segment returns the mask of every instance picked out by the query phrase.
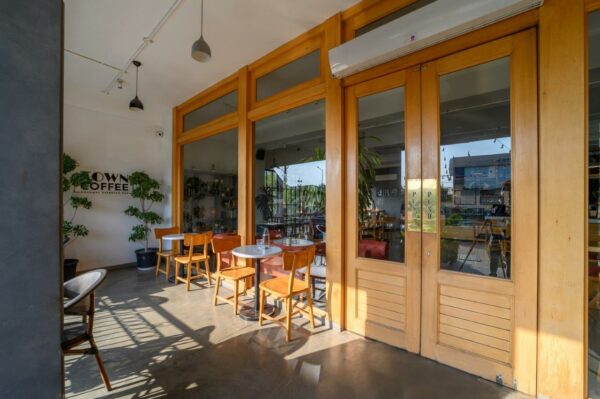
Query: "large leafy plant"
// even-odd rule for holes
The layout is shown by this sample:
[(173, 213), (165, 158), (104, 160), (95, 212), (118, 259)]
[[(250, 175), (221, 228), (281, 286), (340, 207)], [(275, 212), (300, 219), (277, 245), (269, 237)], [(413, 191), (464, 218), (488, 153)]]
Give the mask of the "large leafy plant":
[(153, 179), (144, 172), (138, 171), (129, 175), (129, 182), (131, 189), (130, 195), (134, 198), (139, 200), (140, 207), (130, 206), (124, 211), (126, 215), (134, 217), (141, 222), (132, 228), (132, 232), (129, 237), (129, 241), (133, 242), (138, 241), (144, 241), (144, 250), (148, 252), (148, 238), (150, 231), (150, 226), (161, 223), (162, 219), (161, 216), (151, 210), (154, 203), (160, 202), (164, 199), (164, 195), (159, 190), (160, 186), (159, 182)]
[(365, 142), (367, 139), (371, 139), (379, 141), (378, 137), (372, 136), (364, 137), (359, 141), (358, 179), (358, 191), (359, 213), (359, 219), (361, 222), (368, 219), (368, 211), (374, 203), (373, 194), (372, 190), (376, 181), (376, 170), (381, 164), (381, 158), (379, 153), (369, 147)]
[[(88, 189), (92, 181), (89, 171), (76, 171), (78, 165), (77, 161), (67, 154), (63, 154), (62, 189), (63, 193), (71, 193), (62, 196), (66, 198), (62, 207), (71, 207), (70, 217), (63, 220), (63, 245), (67, 245), (73, 242), (76, 238), (87, 236), (89, 232), (86, 226), (82, 224), (76, 224), (74, 221), (78, 211), (80, 208), (87, 209), (91, 209), (92, 203), (87, 197), (73, 194), (74, 189), (80, 188), (83, 189)], [(65, 208), (64, 214), (68, 213)]]

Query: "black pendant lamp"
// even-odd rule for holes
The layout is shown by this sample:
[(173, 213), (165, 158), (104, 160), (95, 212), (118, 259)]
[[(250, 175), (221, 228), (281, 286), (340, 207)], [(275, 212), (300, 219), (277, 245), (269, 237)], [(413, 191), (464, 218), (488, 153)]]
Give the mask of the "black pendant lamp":
[(201, 0), (201, 35), (199, 39), (193, 43), (191, 51), (192, 58), (200, 62), (208, 62), (211, 58), (211, 51), (208, 43), (204, 40), (203, 35), (203, 0)]
[(135, 65), (136, 69), (136, 93), (135, 98), (130, 101), (129, 105), (129, 109), (132, 111), (142, 111), (144, 108), (143, 104), (139, 98), (138, 97), (138, 71), (141, 64), (139, 61), (135, 60), (132, 63)]

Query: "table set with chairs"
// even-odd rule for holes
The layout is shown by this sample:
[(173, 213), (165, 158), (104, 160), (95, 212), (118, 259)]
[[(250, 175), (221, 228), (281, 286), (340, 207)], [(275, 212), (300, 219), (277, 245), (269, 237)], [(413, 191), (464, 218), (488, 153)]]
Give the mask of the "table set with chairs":
[[(267, 243), (257, 238), (257, 245), (241, 245), (241, 236), (235, 233), (214, 234), (210, 231), (201, 233), (181, 233), (177, 227), (156, 228), (154, 232), (159, 245), (156, 269), (156, 275), (165, 274), (167, 280), (175, 284), (185, 283), (188, 292), (192, 283), (205, 288), (211, 288), (214, 279), (214, 291), (213, 302), (215, 306), (223, 302), (232, 305), (234, 314), (247, 321), (259, 321), (261, 326), (265, 320), (281, 324), (286, 331), (286, 340), (291, 340), (291, 320), (294, 315), (301, 313), (307, 316), (312, 327), (314, 327), (313, 299), (319, 289), (321, 295), (316, 300), (321, 301), (325, 295), (325, 290), (316, 288), (316, 282), (325, 283), (325, 272), (323, 264), (313, 266), (317, 252), (324, 258), (325, 254), (323, 243), (301, 238), (288, 238), (277, 232), (269, 231)], [(221, 290), (223, 282), (227, 282), (233, 292), (230, 296), (223, 296)], [(246, 295), (254, 288), (254, 298), (249, 302), (240, 302), (240, 295)], [(261, 273), (265, 271), (273, 277), (261, 282)], [(274, 316), (277, 308), (283, 308), (282, 315)], [(261, 266), (265, 261), (270, 262), (270, 268)], [(166, 242), (171, 242), (172, 249), (166, 249)], [(271, 298), (274, 304), (267, 303), (267, 298)], [(194, 281), (203, 279), (203, 284)], [(215, 267), (211, 270), (212, 259)]]

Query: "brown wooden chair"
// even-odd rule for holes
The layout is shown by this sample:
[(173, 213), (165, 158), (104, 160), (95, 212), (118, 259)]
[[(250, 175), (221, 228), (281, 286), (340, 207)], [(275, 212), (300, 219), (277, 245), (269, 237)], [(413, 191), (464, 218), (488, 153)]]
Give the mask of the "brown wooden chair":
[[(157, 254), (156, 277), (160, 273), (165, 273), (167, 281), (170, 274), (170, 269), (171, 261), (175, 256), (179, 255), (179, 249), (175, 247), (177, 243), (173, 240), (173, 248), (169, 250), (164, 249), (162, 237), (166, 235), (172, 234), (176, 234), (180, 233), (179, 227), (175, 226), (174, 227), (164, 228), (155, 228), (154, 231), (155, 237), (158, 241), (159, 247)], [(165, 260), (165, 268), (163, 271), (160, 267), (163, 259)]]
[[(312, 301), (310, 289), (310, 269), (315, 257), (315, 246), (311, 246), (296, 252), (284, 252), (283, 257), (283, 266), (284, 270), (289, 271), (289, 276), (276, 278), (260, 283), (260, 302), (259, 323), (262, 327), (263, 320), (268, 320), (276, 322), (282, 325), (286, 330), (286, 340), (291, 341), (291, 320), (294, 314), (301, 312), (308, 315), (312, 329), (315, 327)], [(277, 317), (273, 317), (263, 314), (263, 310), (267, 295), (285, 301), (286, 311), (285, 315)], [(308, 310), (298, 305), (302, 302), (298, 301), (294, 302), (295, 296), (305, 296)], [(305, 277), (302, 281), (295, 277), (296, 271), (302, 268), (306, 268), (304, 273)], [(282, 322), (285, 318), (285, 324)]]
[[(102, 379), (108, 391), (112, 390), (111, 385), (93, 336), (93, 329), (95, 309), (95, 290), (104, 280), (106, 276), (106, 270), (102, 269), (98, 269), (80, 275), (64, 283), (63, 289), (66, 300), (64, 304), (64, 314), (82, 316), (82, 321), (68, 322), (64, 323), (61, 339), (61, 345), (64, 355), (94, 355), (98, 365)], [(74, 349), (85, 342), (89, 343), (90, 348)]]
[[(239, 281), (245, 280), (244, 292), (248, 288), (247, 283), (255, 274), (255, 268), (243, 266), (238, 266), (237, 259), (231, 252), (234, 248), (241, 246), (241, 238), (238, 234), (234, 236), (226, 236), (214, 237), (212, 240), (212, 249), (217, 258), (216, 272), (214, 275), (216, 278), (216, 284), (214, 296), (214, 305), (216, 305), (219, 299), (233, 305), (234, 309), (234, 314), (238, 315)], [(222, 280), (228, 280), (234, 282), (234, 292), (232, 296), (226, 297), (219, 296), (219, 291)], [(228, 264), (224, 264), (225, 257), (228, 257)]]
[[(208, 245), (212, 236), (212, 232), (204, 232), (206, 233), (194, 234), (184, 234), (184, 245), (189, 247), (188, 253), (186, 254), (175, 257), (175, 282), (177, 285), (179, 281), (186, 283), (186, 288), (189, 292), (191, 282), (204, 276), (206, 276), (208, 286), (211, 287), (211, 275), (209, 263), (210, 256), (208, 254)], [(181, 278), (180, 274), (180, 267), (186, 267), (186, 276)], [(197, 253), (195, 247), (202, 245), (203, 249), (201, 253)], [(192, 266), (194, 266), (197, 274), (192, 276)], [(204, 271), (201, 271), (200, 266), (201, 261), (204, 263)]]

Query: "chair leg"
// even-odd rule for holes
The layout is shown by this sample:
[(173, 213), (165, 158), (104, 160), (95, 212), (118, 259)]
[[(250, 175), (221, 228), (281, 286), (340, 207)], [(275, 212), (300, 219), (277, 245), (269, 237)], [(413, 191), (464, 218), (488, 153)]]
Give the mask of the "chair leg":
[(307, 291), (306, 299), (306, 303), (309, 309), (309, 313), (311, 328), (314, 329), (315, 327), (312, 298), (309, 292)]
[(167, 282), (169, 279), (171, 263), (171, 258), (170, 256), (166, 258), (166, 270), (165, 272)]
[(186, 286), (187, 291), (191, 290), (190, 289), (190, 286), (192, 274), (192, 270), (191, 268), (192, 264), (188, 262), (187, 267)]
[(287, 313), (286, 318), (286, 341), (291, 341), (291, 329), (292, 309), (292, 299), (293, 298), (290, 297), (286, 298), (286, 309)]
[(265, 300), (266, 294), (264, 290), (260, 290), (259, 305), (259, 326), (262, 326), (263, 324), (263, 311)]
[(90, 338), (90, 344), (95, 356), (100, 372), (101, 377), (105, 386), (108, 391), (111, 391), (112, 389), (108, 376), (105, 369), (97, 347), (93, 338)]
[(212, 283), (211, 276), (210, 268), (208, 260), (205, 260), (204, 262), (207, 279), (208, 285), (210, 288)]
[(214, 305), (217, 305), (219, 289), (220, 287), (220, 276), (217, 276), (215, 291), (214, 296)]
[(157, 262), (155, 274), (157, 278), (160, 270), (161, 258), (163, 258), (159, 255), (157, 258)]
[(238, 289), (239, 281), (237, 280), (235, 280), (234, 289), (234, 315), (236, 315), (237, 317), (238, 311)]
[(176, 286), (179, 282), (178, 278), (179, 276), (180, 264), (179, 262), (175, 262), (175, 274), (174, 278), (175, 284)]

